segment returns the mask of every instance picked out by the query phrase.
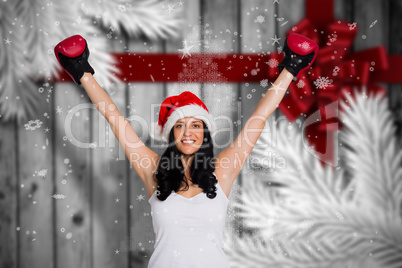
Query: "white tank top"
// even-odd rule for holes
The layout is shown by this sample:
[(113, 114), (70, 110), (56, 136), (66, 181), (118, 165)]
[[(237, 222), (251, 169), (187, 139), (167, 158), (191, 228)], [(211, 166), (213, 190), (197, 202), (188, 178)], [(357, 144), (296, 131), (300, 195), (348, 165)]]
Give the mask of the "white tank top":
[(156, 196), (156, 190), (148, 200), (151, 205), (151, 212), (154, 231), (156, 235), (154, 250), (148, 264), (148, 268), (217, 268), (230, 268), (229, 263), (223, 249), (223, 232), (226, 218), (227, 208), (229, 201), (218, 182), (215, 186), (217, 187), (217, 196), (213, 199), (208, 198), (203, 191), (192, 198), (187, 198), (172, 191), (172, 192), (165, 201), (160, 201)]

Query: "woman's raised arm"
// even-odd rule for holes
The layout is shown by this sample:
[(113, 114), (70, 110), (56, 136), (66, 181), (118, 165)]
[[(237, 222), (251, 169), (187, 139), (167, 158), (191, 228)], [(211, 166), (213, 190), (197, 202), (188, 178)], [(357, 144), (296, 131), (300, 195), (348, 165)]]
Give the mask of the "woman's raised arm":
[(91, 73), (85, 72), (80, 81), (92, 102), (99, 111), (104, 117), (110, 125), (113, 132), (120, 144), (133, 167), (144, 182), (146, 184), (150, 183), (148, 182), (153, 176), (153, 172), (155, 171), (159, 156), (145, 145), (140, 139), (132, 127), (120, 112), (110, 97), (99, 85)]
[(278, 77), (259, 102), (255, 109), (238, 136), (232, 144), (218, 155), (215, 163), (215, 173), (221, 178), (223, 178), (223, 187), (230, 191), (231, 186), (245, 163), (262, 132), (265, 126), (266, 121), (278, 106), (287, 90), (291, 82), (296, 80), (300, 73), (311, 66), (317, 55), (318, 51), (318, 46), (311, 40), (298, 34), (292, 34), (286, 39), (283, 52), (285, 56), (282, 62), (278, 66), (280, 73)]
[(153, 173), (156, 169), (159, 158), (157, 154), (145, 146), (126, 119), (122, 115), (110, 97), (99, 85), (92, 75), (95, 72), (88, 62), (89, 52), (86, 40), (81, 35), (74, 35), (62, 41), (56, 45), (54, 51), (56, 57), (60, 64), (76, 84), (82, 84), (91, 100), (99, 111), (109, 123), (113, 132), (123, 149), (131, 164), (143, 181), (147, 189), (149, 196), (153, 191), (153, 186), (157, 185), (153, 178)]

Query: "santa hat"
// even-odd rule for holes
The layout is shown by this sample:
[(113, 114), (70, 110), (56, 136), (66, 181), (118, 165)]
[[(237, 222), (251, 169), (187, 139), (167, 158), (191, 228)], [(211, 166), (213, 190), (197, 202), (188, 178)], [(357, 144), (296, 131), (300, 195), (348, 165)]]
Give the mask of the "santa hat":
[(206, 106), (197, 96), (192, 93), (188, 91), (184, 91), (179, 95), (171, 96), (165, 99), (162, 103), (160, 109), (158, 122), (152, 123), (150, 127), (150, 134), (152, 138), (156, 140), (160, 140), (168, 143), (169, 134), (172, 128), (175, 124), (177, 120), (186, 117), (193, 117), (202, 120), (206, 125), (212, 136), (215, 131), (215, 125), (213, 117), (209, 113), (209, 112)]

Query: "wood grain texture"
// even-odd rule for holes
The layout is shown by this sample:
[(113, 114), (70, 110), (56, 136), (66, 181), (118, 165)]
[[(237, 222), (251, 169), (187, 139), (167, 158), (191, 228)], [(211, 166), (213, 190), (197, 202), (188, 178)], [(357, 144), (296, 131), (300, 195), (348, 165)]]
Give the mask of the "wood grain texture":
[[(373, 0), (368, 1), (360, 0), (354, 0), (354, 22), (356, 22), (359, 29), (354, 43), (354, 47), (356, 51), (382, 45), (388, 46), (389, 24), (387, 19), (386, 19), (389, 13), (389, 1)], [(376, 24), (370, 28), (370, 25), (377, 20)]]
[[(339, 1), (335, 1), (335, 19), (340, 19), (345, 21), (349, 23), (353, 23), (354, 21), (353, 15), (354, 11), (353, 9), (354, 5), (353, 1), (345, 0), (337, 0)], [(335, 148), (338, 148), (338, 163), (340, 167), (347, 167), (347, 156), (346, 158), (347, 151), (343, 150), (342, 149), (341, 145), (341, 141), (335, 141)], [(353, 173), (347, 168), (345, 168), (344, 171), (344, 176), (346, 181), (350, 181), (353, 177)], [(355, 50), (354, 49), (352, 45), (350, 53), (351, 53)]]
[[(130, 183), (129, 187), (130, 191), (130, 228), (128, 237), (130, 252), (130, 267), (147, 267), (149, 260), (154, 248), (155, 236), (152, 225), (151, 209), (147, 192), (142, 180), (130, 165)], [(160, 104), (165, 97), (164, 83), (136, 83), (134, 84), (129, 84), (128, 101), (128, 106), (130, 110), (129, 115), (132, 119), (130, 123), (137, 134), (145, 145), (159, 155), (162, 153), (162, 148), (161, 143), (152, 139), (149, 135), (149, 125), (158, 119), (158, 115)], [(129, 50), (135, 52), (139, 52), (158, 53), (162, 52), (162, 42), (137, 41), (133, 40), (129, 42)], [(149, 164), (142, 162), (143, 166), (145, 167)]]
[(334, 19), (340, 19), (348, 22), (352, 22), (353, 18), (353, 1), (347, 0), (335, 0), (334, 3)]
[(11, 122), (5, 123), (1, 121), (0, 132), (0, 267), (7, 267), (14, 268), (18, 267), (19, 258), (18, 241), (19, 237), (24, 235), (22, 230), (17, 231), (18, 223), (18, 196), (19, 190), (18, 177), (17, 154), (18, 144), (16, 122)]
[[(199, 0), (189, 0), (184, 2), (182, 10), (180, 11), (185, 19), (181, 28), (178, 38), (166, 41), (164, 45), (164, 50), (168, 53), (178, 53), (180, 56), (181, 52), (178, 49), (182, 49), (184, 45), (184, 41), (188, 42), (188, 46), (193, 46), (190, 50), (190, 54), (198, 53), (202, 52), (198, 42), (201, 42), (201, 32), (200, 28), (201, 16), (201, 4)], [(173, 83), (166, 83), (165, 86), (167, 93), (166, 97), (174, 95), (178, 95), (184, 91), (189, 91), (196, 95), (200, 98), (202, 98), (201, 89), (201, 83), (188, 83), (183, 80), (183, 82)], [(182, 64), (188, 64), (192, 56), (188, 56), (182, 57)], [(184, 77), (186, 75), (183, 73)]]
[[(263, 55), (276, 51), (276, 47), (271, 43), (276, 33), (276, 20), (274, 16), (277, 3), (276, 5), (269, 1), (258, 0), (250, 1), (243, 0), (245, 1), (241, 1), (241, 27), (242, 37), (240, 41), (241, 43), (241, 53), (259, 53)], [(241, 114), (241, 126), (244, 127), (244, 125), (255, 109), (263, 94), (265, 94), (269, 87), (271, 81), (268, 81), (268, 86), (264, 87), (259, 85), (261, 83), (245, 83), (241, 84), (241, 105), (242, 109)], [(258, 70), (259, 66), (265, 65), (268, 63), (260, 61), (255, 69)], [(264, 17), (264, 22), (261, 23), (256, 20), (260, 16)]]
[[(92, 105), (88, 103), (86, 94), (83, 88), (72, 83), (66, 83), (62, 84), (57, 84), (55, 90), (55, 106), (62, 108), (63, 113), (54, 115), (56, 123), (56, 166), (56, 193), (67, 197), (56, 201), (56, 216), (57, 268), (78, 267), (83, 268), (92, 267), (92, 244), (91, 215), (92, 183), (90, 150), (84, 147), (89, 147), (91, 123), (90, 116)], [(68, 135), (69, 130), (73, 136)]]
[(54, 250), (53, 241), (53, 210), (52, 210), (54, 199), (52, 198), (54, 185), (53, 174), (54, 169), (52, 160), (53, 156), (54, 136), (51, 116), (53, 112), (51, 105), (51, 93), (47, 91), (52, 88), (50, 87), (43, 92), (44, 96), (39, 99), (38, 111), (28, 116), (27, 121), (32, 120), (39, 120), (43, 123), (41, 127), (34, 130), (26, 129), (23, 123), (18, 126), (18, 149), (20, 182), (19, 199), (19, 213), (21, 233), (20, 240), (20, 263), (21, 267), (27, 267), (50, 268), (54, 266), (53, 259)]
[[(276, 13), (276, 4), (271, 1), (255, 0), (251, 1), (245, 0), (240, 1), (241, 6), (240, 11), (240, 25), (242, 36), (240, 40), (241, 45), (240, 50), (241, 53), (255, 53), (263, 55), (276, 51), (276, 46), (271, 43), (276, 33), (276, 20), (274, 16)], [(268, 81), (268, 86), (261, 86), (260, 83), (244, 83), (240, 84), (240, 98), (241, 105), (237, 117), (241, 122), (241, 129), (244, 128), (245, 124), (250, 117), (259, 102), (268, 89), (271, 81)], [(241, 171), (241, 180), (237, 180), (232, 189), (233, 195), (237, 195), (241, 187), (247, 188), (249, 184), (254, 183), (254, 180), (258, 179), (258, 175), (253, 170), (251, 166), (251, 162), (249, 158)], [(233, 232), (239, 232), (239, 236), (243, 236), (244, 232), (248, 232), (248, 235), (253, 235), (251, 230), (244, 228), (243, 220), (233, 219), (232, 222), (234, 225)], [(267, 64), (267, 62), (260, 61), (254, 70), (259, 71), (260, 66)], [(275, 112), (274, 112), (268, 120), (275, 118)], [(236, 246), (236, 238), (231, 241)], [(235, 210), (235, 213), (239, 213), (239, 210)], [(262, 17), (264, 21), (261, 23)], [(247, 75), (251, 75), (251, 71)]]
[[(203, 24), (203, 38), (204, 52), (209, 53), (213, 52), (218, 53), (235, 53), (239, 51), (239, 30), (240, 30), (238, 18), (239, 18), (239, 4), (238, 0), (234, 1), (217, 0), (207, 0), (202, 2)], [(215, 146), (213, 154), (217, 155), (234, 141), (236, 137), (234, 134), (238, 133), (240, 126), (236, 126), (239, 94), (239, 88), (238, 84), (226, 83), (205, 83), (203, 89), (203, 100), (208, 108), (210, 113), (214, 116), (217, 127), (217, 132), (213, 137)]]
[[(355, 51), (371, 48), (382, 45), (389, 47), (390, 45), (390, 32), (389, 30), (390, 22), (387, 18), (390, 11), (389, 1), (373, 0), (370, 1), (356, 0), (354, 2), (354, 20), (357, 24), (359, 28), (357, 36), (354, 45)], [(388, 84), (383, 83), (379, 84), (389, 92), (390, 88)], [(400, 95), (390, 95), (389, 102), (393, 101), (392, 98), (400, 99)], [(398, 115), (399, 111), (395, 111), (395, 114)], [(392, 108), (394, 107), (390, 102)], [(367, 60), (371, 62), (368, 58)]]
[[(92, 186), (92, 214), (93, 267), (128, 267), (128, 251), (122, 247), (121, 242), (125, 240), (127, 236), (128, 224), (128, 193), (127, 189), (128, 181), (128, 162), (123, 149), (114, 135), (109, 124), (97, 109), (91, 109), (92, 115), (91, 119), (92, 123), (92, 135), (91, 142), (97, 143), (97, 148), (92, 150), (92, 175), (93, 179)], [(126, 95), (127, 85), (124, 83), (117, 83), (109, 93), (109, 95), (122, 115), (126, 117), (126, 110), (127, 104)], [(126, 41), (123, 35), (118, 38), (111, 41), (110, 52), (123, 51)]]
[[(295, 25), (305, 17), (305, 0), (282, 0), (277, 7), (278, 18), (284, 18), (284, 21), (289, 21), (284, 26), (282, 22), (277, 22), (277, 34), (281, 39), (279, 44), (283, 47), (287, 35), (286, 33)], [(275, 112), (275, 121), (270, 120), (269, 123), (271, 130), (274, 126), (274, 123), (284, 119), (287, 120), (287, 118), (278, 108)], [(298, 119), (302, 122), (304, 122), (305, 118), (300, 116)], [(284, 97), (291, 92), (288, 89)]]
[[(388, 33), (389, 33), (388, 39), (389, 41), (388, 50), (390, 54), (402, 54), (402, 34), (401, 27), (402, 1), (396, 0), (390, 0), (389, 3), (389, 29)], [(388, 94), (389, 106), (393, 114), (395, 119), (396, 129), (396, 135), (398, 139), (400, 147), (402, 146), (402, 84), (393, 84), (388, 86)]]
[[(202, 1), (203, 27), (203, 44), (205, 53), (236, 53), (240, 52), (242, 33), (240, 22), (241, 18), (241, 11), (240, 0), (232, 1), (225, 1), (221, 0), (217, 1), (212, 0)], [(205, 83), (203, 86), (203, 100), (210, 112), (214, 117), (217, 129), (215, 133), (212, 137), (214, 141), (214, 155), (216, 156), (233, 143), (241, 129), (241, 119), (240, 114), (242, 109), (240, 99), (240, 85), (232, 83)], [(236, 209), (232, 206), (230, 201), (227, 211), (225, 225), (225, 232), (229, 234), (229, 237), (236, 237), (241, 235), (241, 222), (235, 217)], [(229, 200), (233, 200), (239, 193), (242, 176), (241, 171), (233, 183), (229, 197)], [(237, 68), (237, 66), (230, 65), (225, 67)]]

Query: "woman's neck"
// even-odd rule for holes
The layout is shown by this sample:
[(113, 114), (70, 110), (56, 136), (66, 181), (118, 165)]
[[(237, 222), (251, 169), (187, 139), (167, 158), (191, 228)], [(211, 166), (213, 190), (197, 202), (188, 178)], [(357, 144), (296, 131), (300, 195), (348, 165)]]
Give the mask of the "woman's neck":
[(192, 163), (193, 157), (193, 155), (189, 156), (187, 155), (183, 155), (182, 158), (182, 162), (184, 169), (185, 172), (184, 173), (186, 178), (190, 178), (190, 170), (191, 170), (190, 168)]

